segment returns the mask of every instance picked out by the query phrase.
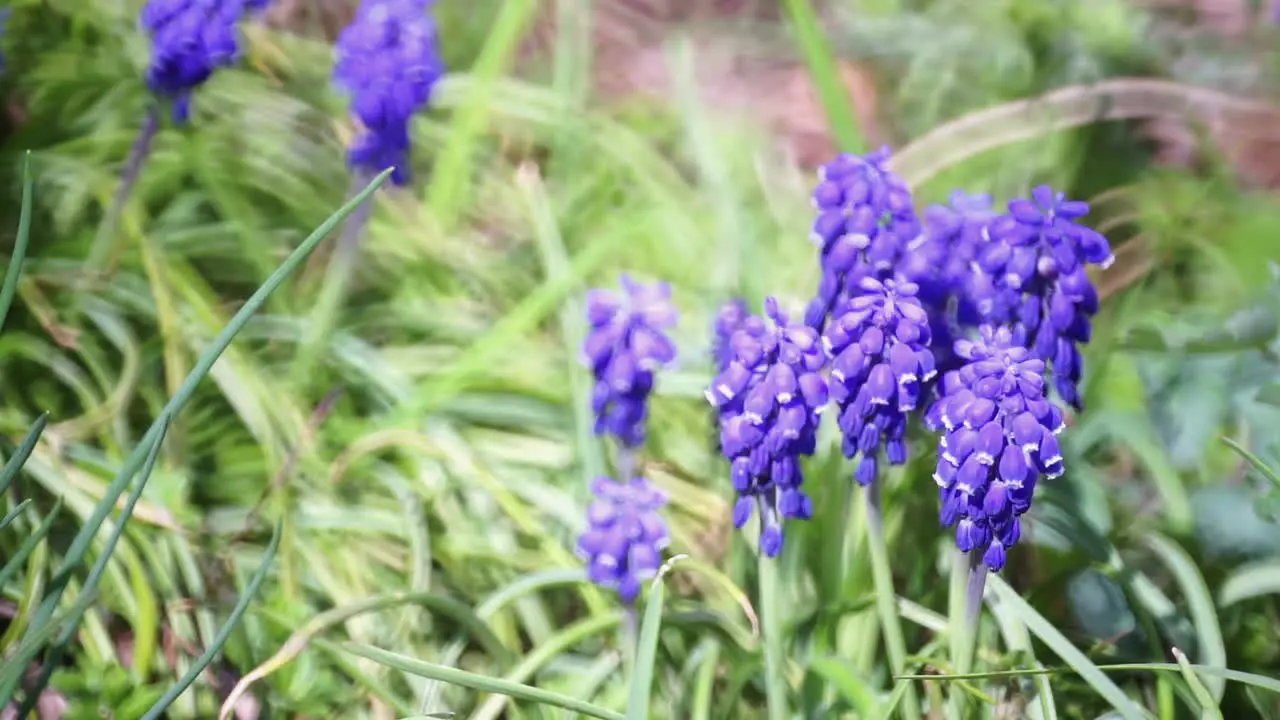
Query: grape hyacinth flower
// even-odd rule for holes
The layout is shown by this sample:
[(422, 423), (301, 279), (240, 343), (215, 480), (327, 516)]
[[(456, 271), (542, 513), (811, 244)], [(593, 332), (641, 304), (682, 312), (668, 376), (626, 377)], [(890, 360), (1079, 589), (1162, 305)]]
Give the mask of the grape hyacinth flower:
[(634, 602), (641, 589), (642, 581), (655, 575), (661, 564), (661, 554), (669, 540), (668, 528), (659, 511), (667, 502), (666, 496), (643, 478), (634, 478), (624, 484), (605, 477), (599, 477), (592, 482), (592, 491), (595, 497), (587, 512), (588, 526), (578, 539), (577, 550), (586, 563), (590, 580), (601, 587), (616, 589), (622, 601), (628, 605)]
[(409, 181), (410, 121), (413, 115), (430, 101), (435, 87), (446, 71), (437, 46), (437, 27), (427, 11), (434, 0), (362, 0), (352, 23), (341, 32), (336, 44), (337, 60), (333, 75), (335, 82), (351, 94), (353, 114), (360, 120), (363, 132), (349, 151), (348, 164), (360, 174), (375, 174), (389, 167), (395, 168), (391, 178), (396, 185), (403, 185)]
[(723, 371), (731, 361), (733, 357), (731, 342), (732, 336), (742, 325), (749, 314), (745, 302), (738, 297), (721, 306), (717, 314), (713, 327), (712, 357), (717, 372)]
[(960, 551), (979, 555), (987, 568), (998, 572), (1006, 563), (1008, 550), (1017, 543), (1021, 533), (1020, 516), (1029, 510), (1039, 477), (1055, 478), (1063, 473), (1063, 460), (1056, 435), (1064, 428), (1063, 412), (1045, 397), (1045, 362), (1019, 343), (1013, 331), (1006, 327), (981, 326), (978, 340), (957, 340), (955, 351), (967, 364), (943, 376), (943, 396), (929, 408), (925, 420), (930, 429), (942, 432), (934, 477), (940, 489), (942, 525), (956, 527), (956, 544)]
[(908, 416), (919, 404), (923, 386), (935, 376), (934, 357), (930, 349), (931, 335), (928, 314), (917, 297), (918, 286), (901, 278), (881, 281), (869, 276), (861, 278), (857, 294), (849, 300), (843, 312), (834, 318), (822, 340), (825, 351), (832, 358), (830, 394), (839, 409), (838, 423), (843, 436), (843, 453), (848, 458), (862, 456), (854, 476), (864, 488), (876, 480), (881, 448), (890, 464), (901, 465), (907, 460), (905, 435)]
[(1078, 345), (1090, 341), (1092, 316), (1098, 311), (1099, 297), (1086, 271), (1087, 263), (1106, 268), (1114, 261), (1107, 239), (1099, 233), (1075, 222), (1090, 210), (1087, 202), (1067, 200), (1064, 194), (1044, 185), (1033, 190), (1031, 199), (1019, 198), (1008, 203), (1009, 212), (991, 221), (986, 230), (989, 241), (982, 246), (975, 260), (979, 273), (976, 279), (975, 300), (987, 323), (1012, 326), (1016, 341), (1031, 349), (1051, 367), (1055, 388), (1064, 401), (1079, 410), (1083, 406), (1077, 386), (1082, 376), (1082, 360)]
[(670, 286), (666, 283), (640, 285), (624, 274), (621, 279), (622, 292), (594, 289), (587, 296), (586, 316), (590, 329), (583, 345), (583, 355), (595, 378), (592, 407), (596, 417), (595, 430), (597, 435), (613, 435), (626, 449), (634, 449), (644, 443), (648, 399), (654, 384), (654, 371), (675, 359), (676, 347), (666, 332), (677, 321), (677, 312), (670, 300)]
[(189, 119), (191, 96), (194, 90), (205, 83), (218, 68), (233, 65), (240, 53), (237, 25), (246, 11), (259, 9), (267, 3), (259, 0), (149, 0), (141, 12), (140, 21), (143, 28), (152, 36), (152, 53), (146, 76), (148, 87), (155, 94), (172, 102), (171, 113), (174, 123), (183, 124)]
[(821, 248), (822, 277), (817, 295), (807, 307), (805, 323), (821, 332), (833, 311), (839, 307), (840, 301), (856, 289), (862, 277), (873, 276), (882, 279), (891, 275), (899, 261), (903, 248), (921, 234), (921, 224), (916, 215), (911, 194), (904, 180), (886, 167), (892, 152), (887, 146), (864, 156), (841, 154), (820, 169), (820, 181), (813, 192), (812, 201), (818, 213), (812, 227), (811, 240)]
[(805, 325), (790, 322), (773, 297), (765, 303), (765, 317), (748, 316), (729, 341), (732, 359), (716, 377), (705, 395), (719, 413), (721, 430), (720, 439), (721, 451), (730, 462), (732, 482), (738, 498), (733, 511), (734, 524), (741, 529), (758, 507), (761, 514), (760, 549), (765, 556), (776, 556), (781, 550), (783, 539), (782, 519), (808, 519), (812, 514), (812, 503), (801, 487), (804, 480), (799, 457), (814, 453), (819, 414), (827, 403), (828, 386), (821, 374), (825, 361), (817, 331)]

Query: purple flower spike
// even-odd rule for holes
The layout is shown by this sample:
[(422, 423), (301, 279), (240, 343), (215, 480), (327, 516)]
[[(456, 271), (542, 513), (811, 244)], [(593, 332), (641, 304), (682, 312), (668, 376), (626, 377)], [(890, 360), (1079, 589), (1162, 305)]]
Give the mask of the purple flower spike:
[(940, 488), (942, 525), (956, 527), (956, 541), (960, 551), (980, 553), (990, 570), (999, 571), (1006, 563), (1008, 551), (1021, 536), (1020, 517), (1030, 508), (1036, 484), (1041, 476), (1053, 478), (1062, 474), (1064, 465), (1056, 435), (1064, 428), (1063, 413), (1045, 397), (1044, 361), (1017, 342), (1013, 330), (983, 325), (976, 341), (958, 340), (954, 350), (967, 364), (945, 375), (941, 383), (943, 394), (929, 409), (924, 420), (930, 429), (941, 433), (935, 479)]
[(891, 464), (900, 465), (907, 460), (905, 433), (908, 414), (916, 409), (921, 400), (922, 389), (935, 375), (934, 356), (930, 350), (931, 334), (928, 315), (917, 297), (918, 286), (901, 278), (882, 281), (865, 276), (860, 282), (857, 295), (848, 301), (843, 312), (834, 318), (822, 339), (825, 352), (832, 358), (830, 394), (839, 409), (838, 423), (843, 435), (843, 451), (846, 457), (862, 456), (854, 477), (860, 485), (867, 486), (876, 479), (881, 450)]
[(665, 332), (676, 323), (677, 313), (670, 301), (670, 288), (668, 284), (639, 285), (624, 275), (621, 280), (622, 292), (594, 290), (588, 294), (586, 314), (590, 329), (583, 346), (584, 359), (596, 378), (592, 402), (596, 420), (595, 431), (597, 435), (612, 434), (624, 447), (635, 448), (644, 443), (648, 399), (653, 387), (655, 370), (673, 361), (676, 355), (675, 345)]
[(713, 343), (712, 354), (717, 372), (723, 371), (731, 361), (733, 357), (730, 341), (733, 335), (742, 325), (749, 314), (744, 300), (736, 298), (722, 305), (717, 314), (713, 329)]
[(428, 11), (434, 0), (362, 0), (352, 23), (342, 31), (336, 43), (337, 60), (333, 74), (334, 81), (351, 95), (353, 114), (359, 119), (364, 131), (349, 151), (348, 162), (353, 169), (372, 174), (394, 166), (392, 181), (401, 186), (409, 181), (410, 122), (413, 115), (430, 101), (434, 89), (446, 70), (438, 51), (436, 26)]
[(669, 542), (668, 528), (659, 510), (668, 502), (666, 496), (643, 478), (636, 478), (621, 484), (605, 476), (593, 480), (592, 490), (596, 498), (587, 511), (588, 528), (578, 538), (577, 551), (586, 563), (590, 580), (601, 587), (615, 588), (624, 604), (632, 604), (639, 594), (643, 580), (654, 577), (662, 562), (662, 551)]
[(864, 156), (841, 154), (820, 169), (820, 180), (811, 197), (818, 214), (812, 227), (811, 238), (821, 249), (822, 278), (817, 296), (811, 302), (806, 312), (805, 323), (821, 332), (831, 313), (841, 307), (841, 300), (856, 292), (860, 279), (868, 276), (883, 279), (892, 275), (904, 247), (920, 236), (921, 226), (914, 209), (912, 196), (904, 180), (885, 166), (892, 152), (887, 146)]
[(152, 39), (152, 52), (146, 75), (146, 81), (151, 92), (172, 102), (171, 112), (174, 122), (183, 125), (189, 118), (192, 92), (207, 81), (217, 68), (231, 66), (240, 56), (238, 23), (245, 13), (265, 3), (242, 0), (149, 0), (141, 11), (140, 24)]
[(1099, 297), (1085, 269), (1088, 264), (1107, 268), (1114, 260), (1107, 239), (1099, 233), (1075, 222), (1089, 211), (1087, 203), (1067, 200), (1064, 194), (1042, 185), (1033, 190), (1031, 199), (1021, 198), (1009, 202), (1009, 212), (991, 221), (986, 228), (987, 239), (975, 258), (974, 300), (985, 322), (1012, 327), (1016, 341), (1031, 349), (1052, 368), (1055, 388), (1064, 401), (1077, 409), (1083, 407), (1077, 386), (1083, 373), (1079, 345), (1091, 339), (1091, 318), (1098, 311)]
[(825, 363), (818, 331), (805, 325), (790, 322), (773, 297), (766, 301), (766, 317), (752, 315), (745, 318), (729, 340), (730, 360), (716, 376), (706, 394), (720, 416), (720, 448), (731, 464), (731, 478), (738, 499), (733, 511), (734, 526), (742, 527), (758, 507), (762, 517), (760, 547), (767, 556), (776, 556), (782, 549), (784, 519), (806, 519), (812, 516), (812, 503), (801, 487), (804, 480), (799, 457), (814, 453), (819, 414), (827, 403), (828, 386), (821, 373)]

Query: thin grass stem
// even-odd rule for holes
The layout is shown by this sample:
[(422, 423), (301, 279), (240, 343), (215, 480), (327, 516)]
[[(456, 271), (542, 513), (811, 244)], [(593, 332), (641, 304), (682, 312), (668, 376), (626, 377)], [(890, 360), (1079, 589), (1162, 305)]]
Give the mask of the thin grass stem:
[[(874, 482), (866, 488), (865, 516), (868, 544), (881, 628), (893, 675), (902, 675), (906, 666), (906, 647), (897, 607), (897, 599), (885, 536), (881, 502), (881, 488), (879, 482)], [(919, 720), (921, 713), (919, 700), (914, 683), (909, 683), (902, 698), (902, 716), (910, 720)]]
[[(987, 569), (978, 555), (957, 550), (952, 565), (950, 606), (951, 654), (952, 672), (964, 674), (971, 671), (987, 575)], [(966, 712), (966, 694), (960, 687), (950, 689), (950, 720), (963, 720)]]
[(760, 552), (758, 556), (759, 580), (762, 630), (765, 654), (765, 672), (768, 720), (789, 720), (788, 707), (788, 689), (784, 674), (785, 657), (782, 619), (779, 613), (778, 590), (778, 571), (776, 559), (771, 558)]

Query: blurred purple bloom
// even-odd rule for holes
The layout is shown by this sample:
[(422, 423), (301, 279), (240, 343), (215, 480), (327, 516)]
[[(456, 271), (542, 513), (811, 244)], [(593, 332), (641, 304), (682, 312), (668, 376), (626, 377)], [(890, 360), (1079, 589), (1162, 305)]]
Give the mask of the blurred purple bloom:
[(1046, 185), (1033, 190), (1032, 199), (1019, 198), (1008, 203), (1009, 212), (991, 221), (986, 228), (988, 241), (980, 247), (975, 263), (973, 298), (986, 323), (1012, 326), (1016, 341), (1031, 349), (1051, 366), (1055, 388), (1065, 401), (1079, 410), (1082, 402), (1077, 387), (1083, 370), (1078, 344), (1088, 342), (1091, 336), (1091, 319), (1099, 305), (1098, 294), (1086, 272), (1087, 263), (1107, 267), (1114, 259), (1105, 236), (1074, 221), (1088, 213), (1087, 203), (1069, 200)]
[(141, 11), (140, 24), (151, 36), (152, 50), (146, 78), (149, 89), (155, 94), (172, 101), (171, 115), (176, 123), (184, 123), (189, 119), (191, 95), (194, 90), (208, 80), (216, 69), (233, 65), (240, 53), (237, 24), (246, 11), (267, 4), (259, 0), (249, 3), (244, 0), (149, 0)]
[(942, 377), (943, 396), (930, 407), (924, 420), (929, 428), (942, 433), (934, 477), (940, 488), (942, 525), (956, 527), (956, 543), (961, 551), (981, 553), (985, 565), (997, 572), (1006, 564), (1008, 550), (1021, 536), (1020, 518), (1030, 507), (1039, 476), (1056, 477), (1063, 473), (1063, 462), (1056, 434), (1064, 428), (1063, 413), (1044, 396), (1044, 362), (1018, 343), (1011, 329), (982, 326), (977, 341), (958, 340), (954, 351), (968, 363)]
[(921, 225), (916, 215), (911, 194), (904, 180), (885, 166), (892, 152), (887, 146), (864, 156), (841, 154), (820, 169), (820, 180), (811, 197), (818, 214), (812, 227), (811, 238), (821, 249), (822, 277), (817, 295), (808, 306), (805, 317), (806, 324), (821, 331), (841, 300), (855, 291), (862, 277), (872, 276), (881, 279), (892, 275), (904, 247), (921, 235)]
[(735, 527), (743, 527), (758, 506), (762, 516), (760, 548), (768, 557), (779, 554), (783, 542), (782, 519), (811, 517), (813, 504), (801, 487), (804, 479), (798, 458), (814, 453), (818, 418), (827, 401), (828, 386), (821, 374), (825, 361), (817, 331), (807, 325), (790, 323), (773, 297), (766, 301), (766, 317), (748, 316), (729, 340), (732, 358), (714, 380), (706, 395), (720, 415), (720, 448), (731, 463), (731, 478), (738, 497), (733, 514)]
[(733, 356), (732, 348), (730, 342), (733, 335), (742, 325), (748, 315), (745, 301), (739, 298), (735, 298), (721, 306), (717, 314), (713, 328), (713, 339), (712, 352), (714, 364), (717, 372), (723, 371), (727, 367)]
[(846, 457), (862, 456), (854, 478), (865, 487), (876, 479), (881, 448), (891, 464), (902, 465), (907, 459), (905, 436), (908, 415), (919, 403), (923, 385), (934, 377), (935, 371), (934, 357), (929, 348), (931, 338), (928, 315), (917, 297), (917, 286), (900, 278), (881, 281), (871, 277), (863, 277), (856, 295), (849, 300), (844, 311), (832, 320), (822, 341), (827, 354), (832, 358), (830, 392), (840, 411), (838, 423), (843, 435), (843, 451)]
[(586, 315), (590, 328), (583, 347), (584, 358), (596, 378), (592, 402), (596, 420), (595, 430), (598, 435), (612, 434), (626, 447), (635, 448), (644, 443), (648, 399), (653, 387), (655, 370), (675, 359), (676, 347), (665, 331), (675, 324), (678, 315), (670, 300), (669, 284), (639, 285), (625, 275), (621, 278), (622, 292), (595, 289), (588, 293)]
[(666, 496), (643, 478), (635, 478), (626, 483), (620, 483), (606, 477), (599, 477), (592, 482), (592, 490), (596, 498), (588, 508), (586, 529), (578, 538), (577, 551), (586, 562), (590, 580), (597, 585), (608, 588), (616, 588), (622, 601), (628, 604), (633, 603), (640, 591), (642, 581), (653, 576), (662, 564), (661, 555), (669, 540), (668, 529), (660, 511), (667, 501)]
[(436, 24), (427, 13), (434, 0), (362, 0), (352, 23), (342, 31), (336, 43), (337, 60), (333, 75), (335, 82), (348, 91), (352, 99), (352, 110), (363, 126), (363, 132), (349, 151), (348, 162), (354, 170), (376, 173), (394, 166), (392, 181), (402, 185), (409, 180), (410, 122), (413, 115), (430, 101), (433, 89), (446, 71), (438, 50)]

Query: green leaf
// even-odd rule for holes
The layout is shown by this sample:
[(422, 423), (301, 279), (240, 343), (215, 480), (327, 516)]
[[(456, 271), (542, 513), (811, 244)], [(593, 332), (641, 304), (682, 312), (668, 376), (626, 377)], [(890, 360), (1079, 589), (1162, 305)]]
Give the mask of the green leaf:
[(342, 646), (347, 652), (415, 676), (436, 680), (483, 692), (502, 694), (514, 699), (566, 709), (590, 717), (606, 720), (626, 720), (623, 714), (582, 701), (575, 698), (526, 685), (421, 661), (366, 645), (347, 642)]
[(1183, 652), (1175, 646), (1172, 651), (1177, 661), (1183, 676), (1191, 689), (1194, 696), (1201, 707), (1202, 713), (1201, 720), (1222, 720), (1223, 716), (1214, 698), (1199, 677)]
[(47, 423), (49, 415), (46, 411), (39, 416), (21, 445), (15, 453), (0, 471), (0, 493), (7, 491), (14, 478), (22, 468), (33, 451)]
[(1232, 449), (1251, 465), (1265, 478), (1271, 482), (1276, 489), (1280, 489), (1280, 474), (1269, 466), (1253, 453), (1231, 438), (1223, 437), (1222, 442)]
[(1233, 570), (1223, 581), (1218, 592), (1218, 602), (1221, 607), (1225, 608), (1252, 598), (1270, 594), (1280, 594), (1280, 560), (1269, 559), (1246, 564)]
[(999, 595), (1001, 603), (1007, 606), (1025, 626), (1084, 679), (1093, 689), (1127, 720), (1144, 720), (1145, 715), (1141, 708), (1131, 699), (1082, 652), (1055, 628), (1050, 622), (1037, 612), (1014, 590), (997, 575), (991, 574), (988, 578), (988, 586)]
[(269, 572), (280, 542), (283, 526), (282, 521), (275, 526), (271, 539), (264, 550), (261, 563), (231, 612), (204, 652), (197, 658), (183, 675), (140, 720), (158, 720), (175, 700), (202, 674), (220, 652), (261, 587)]
[[(818, 675), (838, 693), (860, 717), (870, 717), (877, 704), (874, 690), (858, 676), (850, 661), (834, 657), (817, 657), (808, 662), (808, 670)], [(896, 694), (900, 688), (895, 688)]]
[(33, 178), (31, 172), (31, 154), (28, 150), (24, 155), (22, 178), (22, 191), (20, 217), (14, 247), (6, 273), (4, 283), (0, 290), (0, 327), (3, 327), (15, 296), (29, 245), (34, 193), (33, 188)]
[(14, 574), (25, 563), (27, 558), (48, 533), (56, 520), (62, 507), (62, 500), (61, 497), (45, 516), (40, 525), (25, 538), (19, 548), (6, 562), (0, 572), (0, 588), (4, 588)]
[[(1150, 533), (1143, 541), (1170, 568), (1188, 606), (1197, 637), (1197, 653), (1202, 664), (1226, 667), (1227, 655), (1213, 597), (1200, 572), (1186, 551), (1171, 540), (1157, 533)], [(1214, 705), (1221, 700), (1226, 684), (1221, 678), (1213, 678), (1207, 682)]]
[(784, 5), (796, 41), (803, 56), (827, 116), (829, 127), (841, 150), (847, 152), (860, 152), (866, 150), (866, 142), (854, 113), (852, 99), (840, 77), (838, 61), (828, 41), (821, 22), (809, 0), (785, 0)]
[(665, 597), (664, 574), (670, 565), (663, 565), (651, 586), (636, 646), (635, 661), (633, 665), (628, 694), (627, 713), (627, 720), (648, 720), (649, 710)]

